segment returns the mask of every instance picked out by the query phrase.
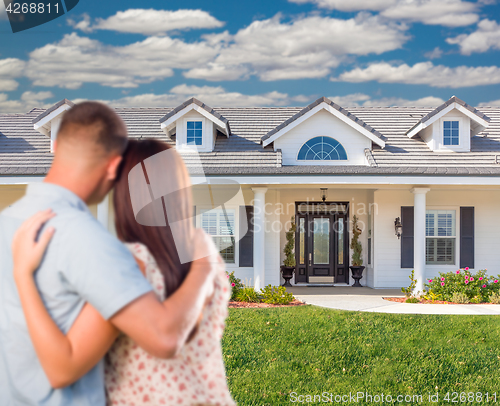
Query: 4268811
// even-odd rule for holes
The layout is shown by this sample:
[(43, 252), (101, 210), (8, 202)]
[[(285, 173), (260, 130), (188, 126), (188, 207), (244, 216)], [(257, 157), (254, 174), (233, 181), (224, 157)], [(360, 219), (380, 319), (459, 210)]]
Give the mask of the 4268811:
[(6, 9), (7, 13), (18, 14), (43, 14), (48, 13), (48, 14), (52, 13), (59, 14), (59, 3), (50, 4), (52, 3), (9, 3)]

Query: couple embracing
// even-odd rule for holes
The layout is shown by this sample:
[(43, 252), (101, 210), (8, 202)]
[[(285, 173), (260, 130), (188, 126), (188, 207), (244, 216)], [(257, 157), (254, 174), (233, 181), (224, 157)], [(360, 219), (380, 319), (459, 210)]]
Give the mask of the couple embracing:
[[(159, 405), (234, 405), (227, 387), (221, 349), (221, 340), (230, 292), (223, 262), (209, 237), (186, 220), (173, 230), (168, 221), (171, 212), (178, 218), (188, 219), (193, 207), (187, 171), (181, 159), (172, 151), (164, 176), (177, 182), (180, 192), (176, 194), (175, 207), (169, 208), (166, 225), (159, 227), (145, 226), (136, 221), (128, 180), (130, 171), (149, 158), (170, 149), (169, 145), (156, 140), (128, 140), (125, 124), (112, 109), (96, 102), (84, 102), (67, 111), (61, 122), (52, 166), (43, 182), (29, 185), (25, 196), (0, 214), (0, 405), (5, 406), (36, 405), (50, 406)], [(87, 206), (101, 202), (114, 185), (116, 239), (91, 215)], [(190, 251), (191, 262), (181, 261), (176, 245)]]

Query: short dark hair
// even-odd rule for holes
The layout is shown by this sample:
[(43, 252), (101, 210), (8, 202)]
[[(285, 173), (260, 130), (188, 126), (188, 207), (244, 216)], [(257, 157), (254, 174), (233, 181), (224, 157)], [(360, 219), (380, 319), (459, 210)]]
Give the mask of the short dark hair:
[(127, 146), (128, 138), (126, 125), (113, 109), (101, 103), (93, 101), (86, 101), (76, 105), (66, 112), (62, 119), (57, 138), (59, 143), (75, 139), (83, 136), (86, 140), (90, 140), (104, 149), (106, 153), (111, 153), (115, 152), (122, 155)]

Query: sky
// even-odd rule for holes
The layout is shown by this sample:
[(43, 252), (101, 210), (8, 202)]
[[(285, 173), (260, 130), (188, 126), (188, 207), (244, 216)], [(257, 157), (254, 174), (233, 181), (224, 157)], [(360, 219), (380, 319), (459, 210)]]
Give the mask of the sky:
[(475, 106), (500, 105), (500, 0), (274, 0), (226, 1), (171, 0), (113, 1), (82, 0), (67, 14), (43, 25), (22, 32), (12, 33), (3, 2), (0, 0), (0, 112), (26, 112), (35, 107), (47, 108), (64, 98), (77, 102), (90, 99), (102, 101), (117, 107), (175, 107), (193, 96), (213, 107), (304, 106), (322, 96), (328, 97), (342, 106), (437, 106), (454, 95)]

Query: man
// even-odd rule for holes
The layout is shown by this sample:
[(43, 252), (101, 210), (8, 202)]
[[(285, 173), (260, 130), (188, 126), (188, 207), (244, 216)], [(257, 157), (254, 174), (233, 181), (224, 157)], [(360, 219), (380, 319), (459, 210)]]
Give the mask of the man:
[(176, 354), (191, 332), (206, 300), (213, 290), (213, 279), (216, 267), (207, 259), (195, 260), (184, 283), (172, 297), (160, 304), (129, 251), (115, 238), (109, 234), (89, 212), (87, 205), (100, 203), (112, 187), (127, 143), (127, 127), (111, 108), (94, 102), (86, 102), (75, 106), (65, 114), (60, 126), (53, 163), (43, 183), (29, 185), (25, 196), (0, 214), (0, 405), (5, 406), (32, 405), (66, 405), (105, 406), (105, 399), (102, 361), (73, 385), (60, 389), (52, 389), (38, 360), (29, 336), (12, 273), (11, 243), (14, 233), (23, 221), (37, 212), (50, 208), (57, 214), (49, 223), (56, 231), (36, 277), (36, 282), (48, 311), (61, 330), (66, 333), (74, 322), (85, 302), (90, 303), (104, 317), (154, 356), (168, 358)]

